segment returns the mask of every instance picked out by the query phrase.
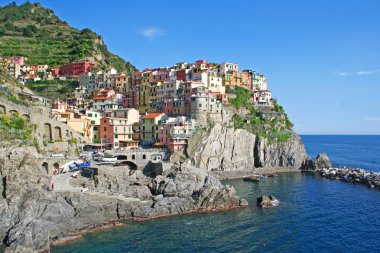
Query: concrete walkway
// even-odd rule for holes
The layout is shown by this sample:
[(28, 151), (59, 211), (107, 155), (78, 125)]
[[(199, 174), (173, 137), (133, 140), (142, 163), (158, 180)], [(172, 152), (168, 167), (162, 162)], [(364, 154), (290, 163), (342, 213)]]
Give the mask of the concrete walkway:
[(52, 177), (52, 182), (54, 185), (54, 191), (57, 192), (62, 192), (66, 191), (79, 192), (86, 194), (108, 198), (116, 199), (128, 202), (139, 202), (144, 203), (149, 201), (143, 201), (138, 198), (128, 197), (127, 197), (122, 194), (114, 194), (106, 193), (95, 191), (85, 190), (84, 191), (85, 188), (76, 186), (71, 186), (70, 183), (71, 176), (75, 173), (73, 172), (69, 172), (67, 173), (59, 174), (55, 176)]
[(78, 187), (72, 187), (69, 182), (71, 178), (71, 174), (72, 175), (75, 173), (73, 172), (69, 172), (67, 173), (59, 174), (55, 176), (52, 176), (52, 182), (54, 185), (54, 191), (68, 191), (75, 190), (75, 188), (78, 188), (80, 191), (80, 188)]

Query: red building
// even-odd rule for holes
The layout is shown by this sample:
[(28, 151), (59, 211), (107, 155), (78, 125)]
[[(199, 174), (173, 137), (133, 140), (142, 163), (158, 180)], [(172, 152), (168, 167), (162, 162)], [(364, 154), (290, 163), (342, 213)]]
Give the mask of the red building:
[(52, 68), (51, 70), (52, 74), (54, 77), (58, 77), (59, 75), (59, 68)]
[(87, 73), (91, 71), (91, 67), (95, 66), (95, 64), (93, 64), (88, 61), (80, 61), (78, 62), (71, 62), (64, 65), (59, 68), (59, 74), (65, 76), (78, 76), (82, 73)]
[(177, 80), (186, 81), (186, 70), (184, 69), (180, 69), (182, 70), (177, 70), (176, 72), (176, 76)]

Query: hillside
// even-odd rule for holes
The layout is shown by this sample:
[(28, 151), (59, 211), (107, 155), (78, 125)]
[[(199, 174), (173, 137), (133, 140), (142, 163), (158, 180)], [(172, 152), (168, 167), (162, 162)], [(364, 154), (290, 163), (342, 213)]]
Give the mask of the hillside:
[(80, 60), (89, 57), (94, 57), (98, 65), (98, 69), (102, 69), (109, 66), (113, 66), (120, 72), (129, 73), (136, 70), (134, 66), (120, 57), (110, 52), (105, 45), (101, 36), (88, 29), (79, 30), (70, 26), (55, 15), (53, 11), (44, 7), (38, 3), (33, 3), (27, 2), (19, 6), (15, 2), (0, 8), (0, 54), (6, 56), (15, 55), (19, 55), (28, 57), (28, 64), (48, 64), (50, 68), (60, 66), (67, 62)]

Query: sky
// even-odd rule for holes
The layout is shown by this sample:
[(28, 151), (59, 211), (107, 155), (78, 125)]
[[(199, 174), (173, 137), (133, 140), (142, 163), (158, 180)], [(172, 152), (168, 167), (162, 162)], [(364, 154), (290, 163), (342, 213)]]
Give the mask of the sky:
[[(214, 0), (204, 0), (181, 1), (172, 0), (158, 1), (140, 0), (128, 1), (67, 0), (63, 1), (49, 0), (41, 0), (40, 3), (54, 11), (61, 18), (77, 29), (89, 28), (102, 36), (109, 49), (133, 64), (139, 69), (150, 67), (171, 66), (180, 61), (193, 62), (199, 59), (215, 62), (231, 61), (240, 64), (239, 69), (252, 69), (266, 75), (273, 95), (285, 109), (298, 134), (380, 134), (380, 0), (236, 0), (232, 1)], [(1, 7), (11, 1), (0, 0)]]

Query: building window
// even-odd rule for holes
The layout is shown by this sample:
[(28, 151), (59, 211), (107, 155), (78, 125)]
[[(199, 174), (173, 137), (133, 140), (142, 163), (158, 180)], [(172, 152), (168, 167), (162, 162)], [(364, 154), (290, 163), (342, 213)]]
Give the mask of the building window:
[(114, 138), (118, 138), (118, 135), (116, 134), (115, 133)]
[(146, 155), (144, 153), (143, 158), (144, 159), (146, 159)]
[(199, 107), (202, 107), (201, 103), (200, 105), (199, 103)]
[(106, 129), (108, 128), (104, 127), (104, 131), (108, 130)]

